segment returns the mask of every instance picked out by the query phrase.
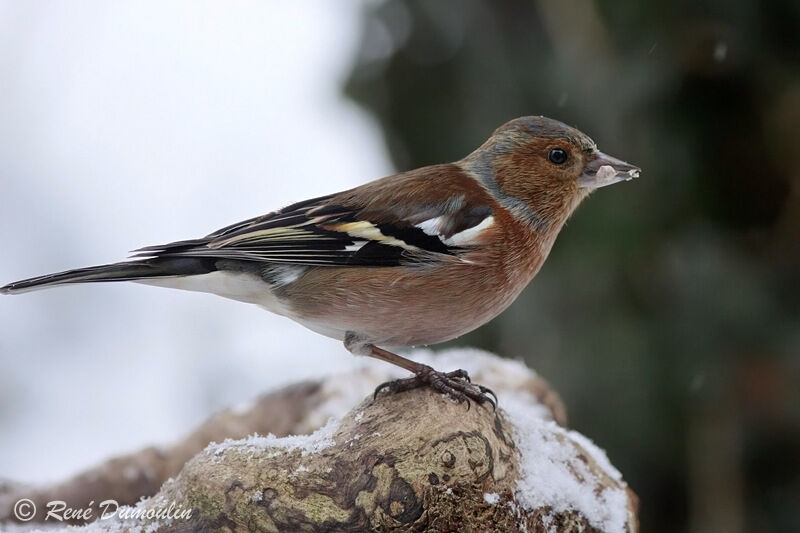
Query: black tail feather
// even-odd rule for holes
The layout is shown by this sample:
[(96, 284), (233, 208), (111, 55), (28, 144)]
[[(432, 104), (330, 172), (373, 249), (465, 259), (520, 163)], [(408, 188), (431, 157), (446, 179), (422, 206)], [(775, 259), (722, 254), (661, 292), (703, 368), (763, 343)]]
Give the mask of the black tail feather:
[(202, 274), (212, 272), (216, 269), (213, 260), (189, 258), (160, 258), (142, 261), (132, 261), (81, 268), (36, 277), (14, 282), (0, 288), (0, 294), (14, 294), (56, 286), (68, 284), (96, 282), (107, 282), (128, 281), (169, 276), (182, 276)]

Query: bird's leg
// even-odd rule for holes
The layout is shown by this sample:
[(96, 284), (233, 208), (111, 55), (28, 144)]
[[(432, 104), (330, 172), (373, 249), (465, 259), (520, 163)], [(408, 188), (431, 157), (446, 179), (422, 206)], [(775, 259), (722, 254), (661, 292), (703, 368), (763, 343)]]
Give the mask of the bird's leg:
[(359, 339), (357, 335), (348, 333), (345, 339), (345, 345), (350, 352), (362, 355), (367, 355), (388, 362), (412, 372), (415, 377), (394, 380), (383, 383), (377, 387), (374, 394), (376, 398), (383, 389), (393, 394), (425, 386), (428, 386), (452, 397), (459, 402), (466, 401), (469, 409), (469, 400), (473, 400), (480, 404), (487, 402), (496, 408), (496, 396), (491, 390), (484, 386), (472, 383), (467, 372), (461, 369), (450, 372), (440, 372), (427, 365), (418, 363)]

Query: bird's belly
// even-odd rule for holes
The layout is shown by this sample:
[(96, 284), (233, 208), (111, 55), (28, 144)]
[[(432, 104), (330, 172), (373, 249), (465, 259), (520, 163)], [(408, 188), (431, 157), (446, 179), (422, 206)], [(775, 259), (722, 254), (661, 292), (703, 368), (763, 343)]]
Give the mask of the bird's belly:
[(365, 321), (353, 320), (348, 322), (342, 321), (324, 321), (290, 316), (292, 319), (312, 331), (327, 337), (343, 341), (348, 332), (354, 332), (372, 343), (385, 348), (390, 347), (406, 347), (435, 344), (455, 338), (473, 329), (472, 325), (459, 327), (453, 323), (440, 325), (433, 329), (422, 327), (414, 320), (409, 320), (405, 323), (394, 321), (378, 325), (371, 321)]
[(256, 304), (276, 314), (285, 315), (289, 314), (287, 306), (274, 293), (268, 284), (258, 277), (248, 273), (225, 271), (216, 271), (208, 274), (145, 279), (136, 282), (149, 285), (199, 292), (204, 292), (247, 303)]
[(287, 287), (288, 297), (284, 300), (291, 302), (290, 317), (312, 330), (332, 338), (343, 339), (345, 334), (351, 331), (380, 346), (409, 346), (435, 344), (455, 338), (477, 328), (495, 317), (511, 303), (524, 285), (518, 287), (498, 286), (480, 270), (466, 268), (462, 271), (452, 271), (438, 280), (436, 272), (408, 271), (401, 273), (396, 269), (371, 269), (367, 274), (348, 269), (316, 269), (308, 273), (313, 279), (306, 278), (302, 286), (314, 285), (314, 291), (294, 292), (292, 286)]
[(343, 341), (348, 330), (327, 322), (293, 316), (289, 315), (291, 319), (312, 331), (321, 335), (338, 340)]

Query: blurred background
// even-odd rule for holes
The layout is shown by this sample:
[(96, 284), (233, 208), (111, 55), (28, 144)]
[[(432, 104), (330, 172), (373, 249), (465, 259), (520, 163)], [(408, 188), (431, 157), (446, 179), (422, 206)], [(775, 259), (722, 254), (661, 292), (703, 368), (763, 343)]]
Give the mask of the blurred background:
[[(800, 532), (800, 3), (795, 1), (719, 0), (668, 2), (545, 0), (523, 2), (386, 0), (365, 2), (175, 3), (0, 3), (0, 240), (4, 247), (0, 281), (118, 259), (134, 247), (198, 235), (299, 199), (359, 184), (394, 171), (458, 159), (482, 143), (495, 127), (515, 116), (543, 113), (591, 134), (602, 150), (643, 167), (642, 179), (598, 191), (569, 222), (537, 278), (503, 316), (452, 344), (476, 346), (525, 361), (557, 386), (569, 408), (572, 426), (602, 446), (640, 497), (643, 532)], [(270, 386), (354, 364), (340, 344), (250, 307), (205, 295), (123, 285), (73, 288), (0, 299), (0, 476), (29, 481), (56, 479), (113, 454), (179, 436), (214, 410), (246, 399)]]

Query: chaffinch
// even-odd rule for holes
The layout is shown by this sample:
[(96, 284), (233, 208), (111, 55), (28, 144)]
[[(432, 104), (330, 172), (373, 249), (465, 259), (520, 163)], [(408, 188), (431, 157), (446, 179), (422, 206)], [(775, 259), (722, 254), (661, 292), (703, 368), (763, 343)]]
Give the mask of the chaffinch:
[(385, 177), (350, 190), (296, 203), (272, 213), (228, 226), (202, 238), (140, 248), (129, 261), (77, 269), (19, 281), (0, 288), (0, 292), (8, 294), (65, 284), (108, 281), (127, 281), (211, 293), (260, 306), (294, 320), (316, 332), (343, 341), (348, 351), (393, 363), (413, 373), (413, 377), (380, 385), (396, 392), (427, 384), (461, 401), (492, 402), (487, 388), (471, 383), (466, 371), (439, 372), (382, 348), (434, 344), (453, 339), (488, 322), (509, 306), (542, 266), (562, 226), (581, 201), (596, 188), (637, 177), (641, 169), (597, 151), (595, 143), (582, 132), (545, 117), (521, 117), (502, 125), (480, 148), (458, 162), (429, 166)]

